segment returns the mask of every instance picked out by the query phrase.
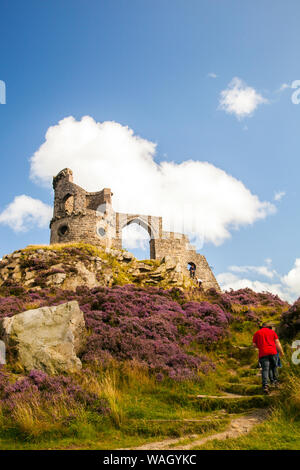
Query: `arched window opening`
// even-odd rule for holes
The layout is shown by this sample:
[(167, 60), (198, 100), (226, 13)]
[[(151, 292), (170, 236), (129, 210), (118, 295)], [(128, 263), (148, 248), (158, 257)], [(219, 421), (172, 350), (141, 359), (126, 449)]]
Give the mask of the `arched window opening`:
[(66, 195), (63, 201), (63, 203), (64, 211), (65, 211), (67, 215), (71, 215), (74, 210), (74, 196), (70, 194), (69, 194), (67, 195)]
[(150, 236), (148, 232), (144, 227), (139, 221), (134, 221), (125, 226), (122, 231), (122, 248), (132, 253), (136, 258), (141, 260), (150, 259)]

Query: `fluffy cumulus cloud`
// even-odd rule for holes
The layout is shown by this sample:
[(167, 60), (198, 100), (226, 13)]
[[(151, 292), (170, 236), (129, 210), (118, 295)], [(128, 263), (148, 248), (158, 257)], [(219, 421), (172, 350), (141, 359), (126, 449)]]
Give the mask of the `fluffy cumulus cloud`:
[(156, 144), (134, 134), (133, 130), (116, 122), (107, 122), (99, 123), (87, 115), (77, 122), (73, 117), (68, 117), (48, 129), (44, 142), (31, 158), (31, 179), (46, 186), (51, 186), (52, 177), (65, 167), (72, 168), (74, 175), (74, 181), (88, 191), (96, 191), (109, 186), (114, 193), (113, 204), (115, 210), (128, 213), (150, 214), (164, 217), (164, 229), (180, 232), (188, 233), (199, 249), (205, 241), (218, 245), (230, 236), (230, 231), (264, 218), (276, 210), (271, 203), (262, 201), (248, 190), (243, 183), (219, 168), (207, 162), (188, 160), (178, 164), (173, 162), (163, 161), (159, 163), (155, 162)]
[(276, 273), (276, 271), (271, 269), (267, 266), (230, 266), (228, 270), (239, 273), (243, 273), (252, 272), (269, 278), (273, 278)]
[(221, 91), (220, 95), (219, 108), (223, 110), (229, 114), (233, 114), (239, 119), (251, 116), (260, 104), (268, 103), (268, 100), (261, 95), (253, 88), (249, 86), (243, 81), (239, 77), (234, 77), (226, 89)]
[[(257, 292), (267, 291), (277, 295), (282, 298), (290, 302), (293, 302), (300, 297), (300, 258), (297, 258), (291, 270), (286, 275), (280, 276), (275, 270), (270, 268), (271, 262), (270, 258), (265, 260), (266, 264), (265, 266), (230, 266), (227, 272), (220, 273), (217, 277), (218, 282), (223, 290), (249, 288)], [(259, 279), (255, 279), (255, 275), (259, 277), (266, 277), (273, 280), (275, 277), (275, 282), (270, 282)], [(240, 276), (246, 273), (253, 276), (252, 278)]]
[(281, 298), (290, 301), (292, 300), (290, 293), (285, 290), (280, 282), (274, 283), (270, 283), (257, 280), (251, 280), (247, 278), (240, 277), (232, 273), (226, 272), (228, 273), (222, 273), (217, 276), (217, 279), (221, 287), (224, 291), (232, 289), (236, 290), (245, 288), (249, 288), (256, 292), (270, 292), (277, 295)]
[(16, 232), (23, 232), (29, 230), (32, 225), (37, 226), (40, 228), (44, 228), (48, 226), (52, 213), (52, 208), (41, 201), (25, 195), (19, 195), (0, 213), (0, 223), (8, 226)]
[(298, 297), (300, 296), (300, 258), (297, 258), (295, 261), (294, 267), (289, 271), (287, 275), (283, 276), (282, 280), (287, 289), (293, 294)]

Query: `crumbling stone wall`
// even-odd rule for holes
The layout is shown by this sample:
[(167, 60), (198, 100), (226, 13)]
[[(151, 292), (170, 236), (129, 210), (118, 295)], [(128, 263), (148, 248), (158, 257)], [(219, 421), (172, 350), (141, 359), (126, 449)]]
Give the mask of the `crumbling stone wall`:
[(51, 232), (50, 244), (83, 241), (104, 248), (122, 249), (122, 229), (132, 223), (139, 223), (148, 231), (150, 238), (150, 259), (161, 259), (166, 256), (170, 256), (175, 259), (183, 271), (188, 274), (188, 264), (193, 262), (196, 266), (195, 278), (201, 278), (205, 289), (212, 287), (220, 291), (219, 286), (204, 256), (196, 252), (196, 248), (191, 245), (187, 236), (183, 234), (163, 231), (162, 217), (136, 214), (128, 214), (115, 212), (112, 207), (112, 192), (108, 187), (99, 192), (87, 192), (73, 182), (73, 175), (71, 169), (63, 169), (53, 180), (53, 186), (55, 194), (54, 205), (54, 213), (50, 224)]

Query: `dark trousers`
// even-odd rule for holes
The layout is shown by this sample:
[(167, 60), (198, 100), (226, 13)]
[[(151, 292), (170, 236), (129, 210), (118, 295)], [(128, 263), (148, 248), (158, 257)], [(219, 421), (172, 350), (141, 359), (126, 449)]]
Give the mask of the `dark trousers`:
[(277, 380), (277, 360), (276, 355), (268, 355), (260, 358), (259, 361), (262, 368), (262, 387), (266, 387), (268, 383), (269, 378), (271, 383)]

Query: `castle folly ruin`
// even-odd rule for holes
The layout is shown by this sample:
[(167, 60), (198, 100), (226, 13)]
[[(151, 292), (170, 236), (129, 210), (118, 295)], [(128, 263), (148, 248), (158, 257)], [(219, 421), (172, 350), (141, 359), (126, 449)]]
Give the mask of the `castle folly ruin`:
[(98, 192), (88, 192), (73, 183), (73, 172), (69, 169), (64, 169), (53, 178), (53, 186), (55, 194), (53, 217), (50, 224), (51, 232), (51, 244), (83, 241), (107, 249), (122, 249), (122, 229), (131, 223), (137, 223), (146, 229), (150, 237), (150, 259), (160, 259), (166, 256), (170, 256), (175, 259), (183, 271), (188, 275), (188, 265), (194, 264), (196, 268), (195, 278), (202, 278), (204, 290), (212, 287), (219, 291), (219, 286), (204, 256), (196, 252), (196, 248), (191, 245), (187, 236), (183, 234), (163, 231), (162, 217), (148, 215), (130, 214), (115, 212), (112, 207), (112, 189), (106, 188)]

